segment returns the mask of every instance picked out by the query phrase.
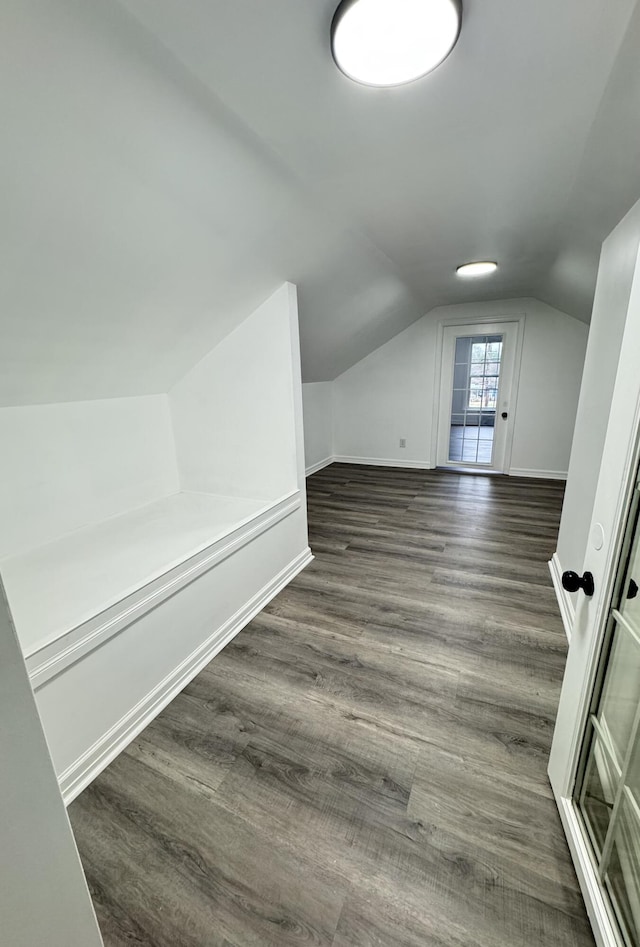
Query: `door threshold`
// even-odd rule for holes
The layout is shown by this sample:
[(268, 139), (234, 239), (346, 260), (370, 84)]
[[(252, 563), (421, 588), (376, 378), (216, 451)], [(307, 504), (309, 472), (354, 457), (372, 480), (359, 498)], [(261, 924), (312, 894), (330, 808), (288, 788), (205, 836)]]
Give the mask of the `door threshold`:
[(464, 466), (463, 465), (439, 465), (435, 468), (441, 471), (472, 474), (480, 474), (494, 476), (508, 476), (504, 472), (489, 468)]

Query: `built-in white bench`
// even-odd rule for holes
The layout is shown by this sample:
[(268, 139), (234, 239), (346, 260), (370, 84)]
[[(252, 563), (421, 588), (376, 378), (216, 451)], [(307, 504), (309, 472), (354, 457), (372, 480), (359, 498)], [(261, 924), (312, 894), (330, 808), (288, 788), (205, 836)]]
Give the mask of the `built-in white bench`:
[(277, 501), (181, 492), (74, 532), (28, 552), (0, 561), (0, 571), (34, 686), (39, 686), (92, 648), (97, 647), (139, 615), (160, 604), (167, 597), (241, 547), (300, 505), (297, 491)]
[(164, 392), (74, 402), (13, 404), (0, 407), (0, 437), (4, 459), (0, 491), (0, 573), (63, 794), (69, 802), (311, 559), (306, 526), (301, 384), (295, 287), (286, 284), (224, 336)]

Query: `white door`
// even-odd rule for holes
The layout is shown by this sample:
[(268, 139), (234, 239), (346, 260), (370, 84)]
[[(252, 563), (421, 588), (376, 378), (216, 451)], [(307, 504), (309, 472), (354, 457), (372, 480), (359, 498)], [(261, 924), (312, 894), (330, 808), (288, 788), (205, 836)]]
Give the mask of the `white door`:
[(445, 326), (443, 330), (438, 429), (437, 466), (500, 472), (507, 471), (512, 435), (512, 421), (515, 404), (515, 373), (521, 324), (517, 321)]
[[(637, 267), (630, 302), (592, 518), (590, 540), (584, 563), (562, 563), (583, 577), (592, 575), (594, 588), (580, 591), (551, 752), (549, 775), (597, 941), (601, 947), (635, 947), (640, 943), (640, 609), (636, 586), (640, 584), (640, 490), (638, 485), (640, 413), (640, 273)], [(576, 577), (564, 575), (567, 589)]]

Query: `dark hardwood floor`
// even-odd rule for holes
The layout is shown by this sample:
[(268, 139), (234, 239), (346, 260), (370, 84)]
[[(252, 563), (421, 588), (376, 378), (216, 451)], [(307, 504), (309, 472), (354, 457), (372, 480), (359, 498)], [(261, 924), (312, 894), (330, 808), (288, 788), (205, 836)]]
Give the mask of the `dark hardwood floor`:
[(450, 473), (333, 465), (308, 480), (310, 537), (316, 560), (256, 618), (70, 807), (70, 814), (107, 947), (263, 947), (310, 944), (350, 947), (593, 947), (593, 941), (545, 771), (567, 648), (546, 564), (554, 549), (563, 494), (560, 483)]

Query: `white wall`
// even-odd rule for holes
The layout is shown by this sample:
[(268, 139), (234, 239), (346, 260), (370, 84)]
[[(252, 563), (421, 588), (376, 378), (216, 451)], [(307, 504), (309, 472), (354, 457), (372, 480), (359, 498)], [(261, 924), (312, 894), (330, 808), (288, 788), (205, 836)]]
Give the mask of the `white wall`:
[[(334, 400), (334, 451), (336, 455), (394, 463), (400, 461), (425, 466), (431, 465), (430, 443), (432, 438), (433, 384), (435, 365), (436, 322), (424, 317), (340, 376), (333, 382)], [(399, 440), (403, 436), (407, 441), (407, 449), (399, 450)]]
[(294, 288), (286, 283), (202, 360), (171, 390), (169, 394), (181, 489), (237, 496), (279, 498), (298, 486), (291, 328), (292, 320), (297, 320)]
[(178, 490), (178, 480), (168, 402), (166, 395), (144, 397), (0, 408), (0, 440), (4, 461), (0, 476), (0, 558), (22, 552), (101, 519), (135, 508)]
[(332, 384), (328, 382), (303, 384), (302, 388), (304, 419), (304, 438), (306, 471), (308, 473), (332, 458), (333, 452), (333, 401)]
[[(519, 394), (514, 423), (514, 438), (511, 465), (513, 472), (566, 475), (588, 330), (584, 324), (533, 299), (518, 299), (437, 308), (336, 379), (333, 384), (334, 404), (334, 451), (336, 456), (350, 459), (427, 467), (436, 465), (432, 449), (434, 417), (437, 333), (439, 321), (492, 316), (502, 319), (525, 312), (526, 320)], [(406, 438), (407, 448), (399, 448), (399, 438)]]
[(569, 569), (582, 572), (609, 416), (640, 238), (640, 202), (638, 202), (615, 229), (603, 244), (579, 403), (567, 485), (558, 541), (558, 571)]
[[(294, 288), (285, 285), (195, 366), (171, 392), (171, 410), (168, 395), (160, 395), (0, 408), (0, 442), (6, 462), (0, 473), (0, 559), (27, 551), (72, 531), (135, 508), (183, 489), (237, 495), (277, 498), (297, 487), (297, 467), (291, 322), (297, 322)], [(182, 482), (178, 473), (174, 427), (176, 432)]]
[(567, 474), (588, 335), (588, 326), (537, 301), (524, 307), (527, 312), (511, 462), (511, 472), (534, 470)]
[(0, 798), (3, 802), (0, 823), (0, 916), (2, 920), (2, 942), (13, 947), (100, 947), (102, 942), (71, 830), (60, 794), (19, 645), (12, 626), (0, 583), (0, 757)]

